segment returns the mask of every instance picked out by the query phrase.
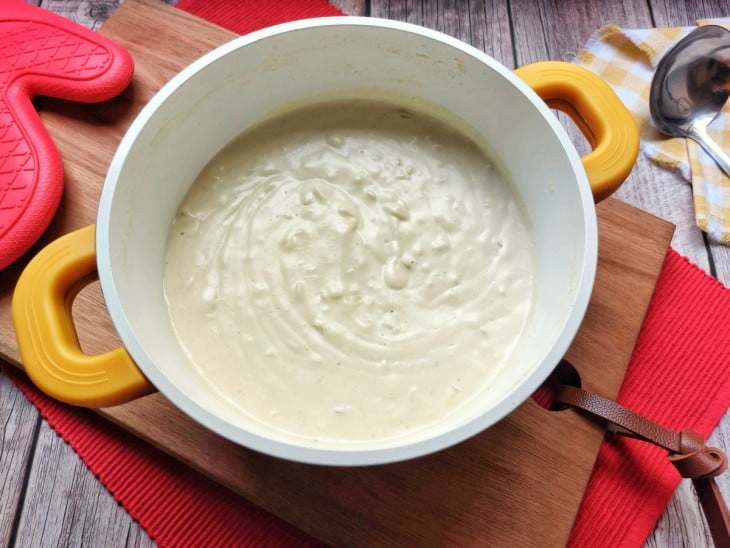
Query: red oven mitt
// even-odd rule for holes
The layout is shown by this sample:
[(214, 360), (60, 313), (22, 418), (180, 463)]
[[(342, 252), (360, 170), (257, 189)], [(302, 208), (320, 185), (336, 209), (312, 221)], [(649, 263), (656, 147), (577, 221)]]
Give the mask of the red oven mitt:
[(63, 186), (63, 167), (60, 155), (43, 125), (31, 101), (39, 95), (84, 102), (97, 102), (107, 100), (121, 93), (131, 81), (133, 73), (133, 60), (126, 50), (102, 36), (50, 12), (18, 0), (3, 0), (0, 6), (0, 270), (15, 261), (39, 238), (49, 224), (60, 202)]

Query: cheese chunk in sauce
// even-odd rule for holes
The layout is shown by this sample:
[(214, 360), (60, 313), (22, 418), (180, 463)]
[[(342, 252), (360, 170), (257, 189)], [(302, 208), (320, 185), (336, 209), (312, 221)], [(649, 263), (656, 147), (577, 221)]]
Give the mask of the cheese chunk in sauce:
[(475, 398), (492, 398), (496, 381), (507, 374), (530, 316), (535, 280), (534, 246), (528, 219), (512, 188), (476, 143), (434, 117), (383, 102), (355, 100), (308, 106), (270, 120), (244, 133), (216, 156), (200, 174), (181, 205), (169, 235), (164, 284), (170, 315), (179, 340), (199, 374), (220, 396), (222, 402), (281, 436), (313, 443), (331, 440), (347, 443), (391, 439), (432, 425)]

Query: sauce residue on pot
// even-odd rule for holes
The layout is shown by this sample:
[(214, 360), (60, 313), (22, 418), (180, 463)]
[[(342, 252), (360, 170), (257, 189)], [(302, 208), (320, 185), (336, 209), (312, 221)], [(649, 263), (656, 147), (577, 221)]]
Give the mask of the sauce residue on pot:
[(282, 436), (314, 443), (318, 441), (359, 442), (392, 438), (432, 425), (475, 398), (502, 398), (500, 378), (506, 375), (530, 317), (535, 283), (535, 249), (528, 218), (513, 189), (475, 141), (430, 115), (375, 100), (353, 100), (311, 105), (273, 118), (245, 132), (216, 156), (198, 176), (177, 212), (168, 240), (164, 284), (171, 319), (180, 342), (198, 373), (228, 405)]

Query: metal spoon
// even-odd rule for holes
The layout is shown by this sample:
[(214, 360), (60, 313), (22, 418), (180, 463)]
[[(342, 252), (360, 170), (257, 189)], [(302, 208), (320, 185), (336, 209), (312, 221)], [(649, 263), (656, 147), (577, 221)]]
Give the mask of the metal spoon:
[(706, 25), (697, 28), (677, 43), (659, 62), (651, 86), (649, 103), (652, 118), (659, 129), (672, 136), (688, 137), (696, 141), (730, 177), (730, 159), (717, 144), (707, 134), (706, 127), (722, 110), (730, 94), (730, 31), (720, 26)]

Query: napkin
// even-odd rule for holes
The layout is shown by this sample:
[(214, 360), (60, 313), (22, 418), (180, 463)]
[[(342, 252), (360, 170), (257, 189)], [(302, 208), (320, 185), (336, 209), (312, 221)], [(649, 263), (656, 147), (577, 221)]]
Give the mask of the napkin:
[[(197, 545), (315, 546), (317, 541), (111, 424), (87, 410), (65, 406), (38, 392), (21, 373), (6, 367), (7, 372), (55, 430), (66, 440), (114, 497), (160, 546)], [(618, 400), (628, 407), (669, 428), (689, 428), (708, 436), (730, 403), (730, 291), (670, 249), (663, 268)], [(632, 440), (607, 438), (602, 446), (570, 540), (571, 546), (640, 546), (646, 538), (681, 480), (660, 449)], [(323, 0), (268, 2), (261, 0), (182, 0), (178, 6), (238, 33), (297, 17), (329, 15), (337, 12)]]
[[(623, 29), (615, 25), (606, 25), (598, 30), (578, 54), (575, 62), (583, 65), (596, 73), (609, 83), (625, 105), (632, 113), (641, 133), (641, 148), (646, 155), (662, 166), (679, 172), (683, 178), (692, 183), (696, 221), (699, 228), (706, 232), (712, 241), (730, 246), (730, 179), (697, 143), (689, 139), (668, 137), (659, 131), (651, 120), (649, 98), (651, 83), (657, 63), (675, 43), (696, 27), (633, 29)], [(708, 135), (724, 149), (730, 150), (730, 102), (708, 128)], [(698, 24), (717, 24), (730, 28), (730, 18), (698, 21)]]

